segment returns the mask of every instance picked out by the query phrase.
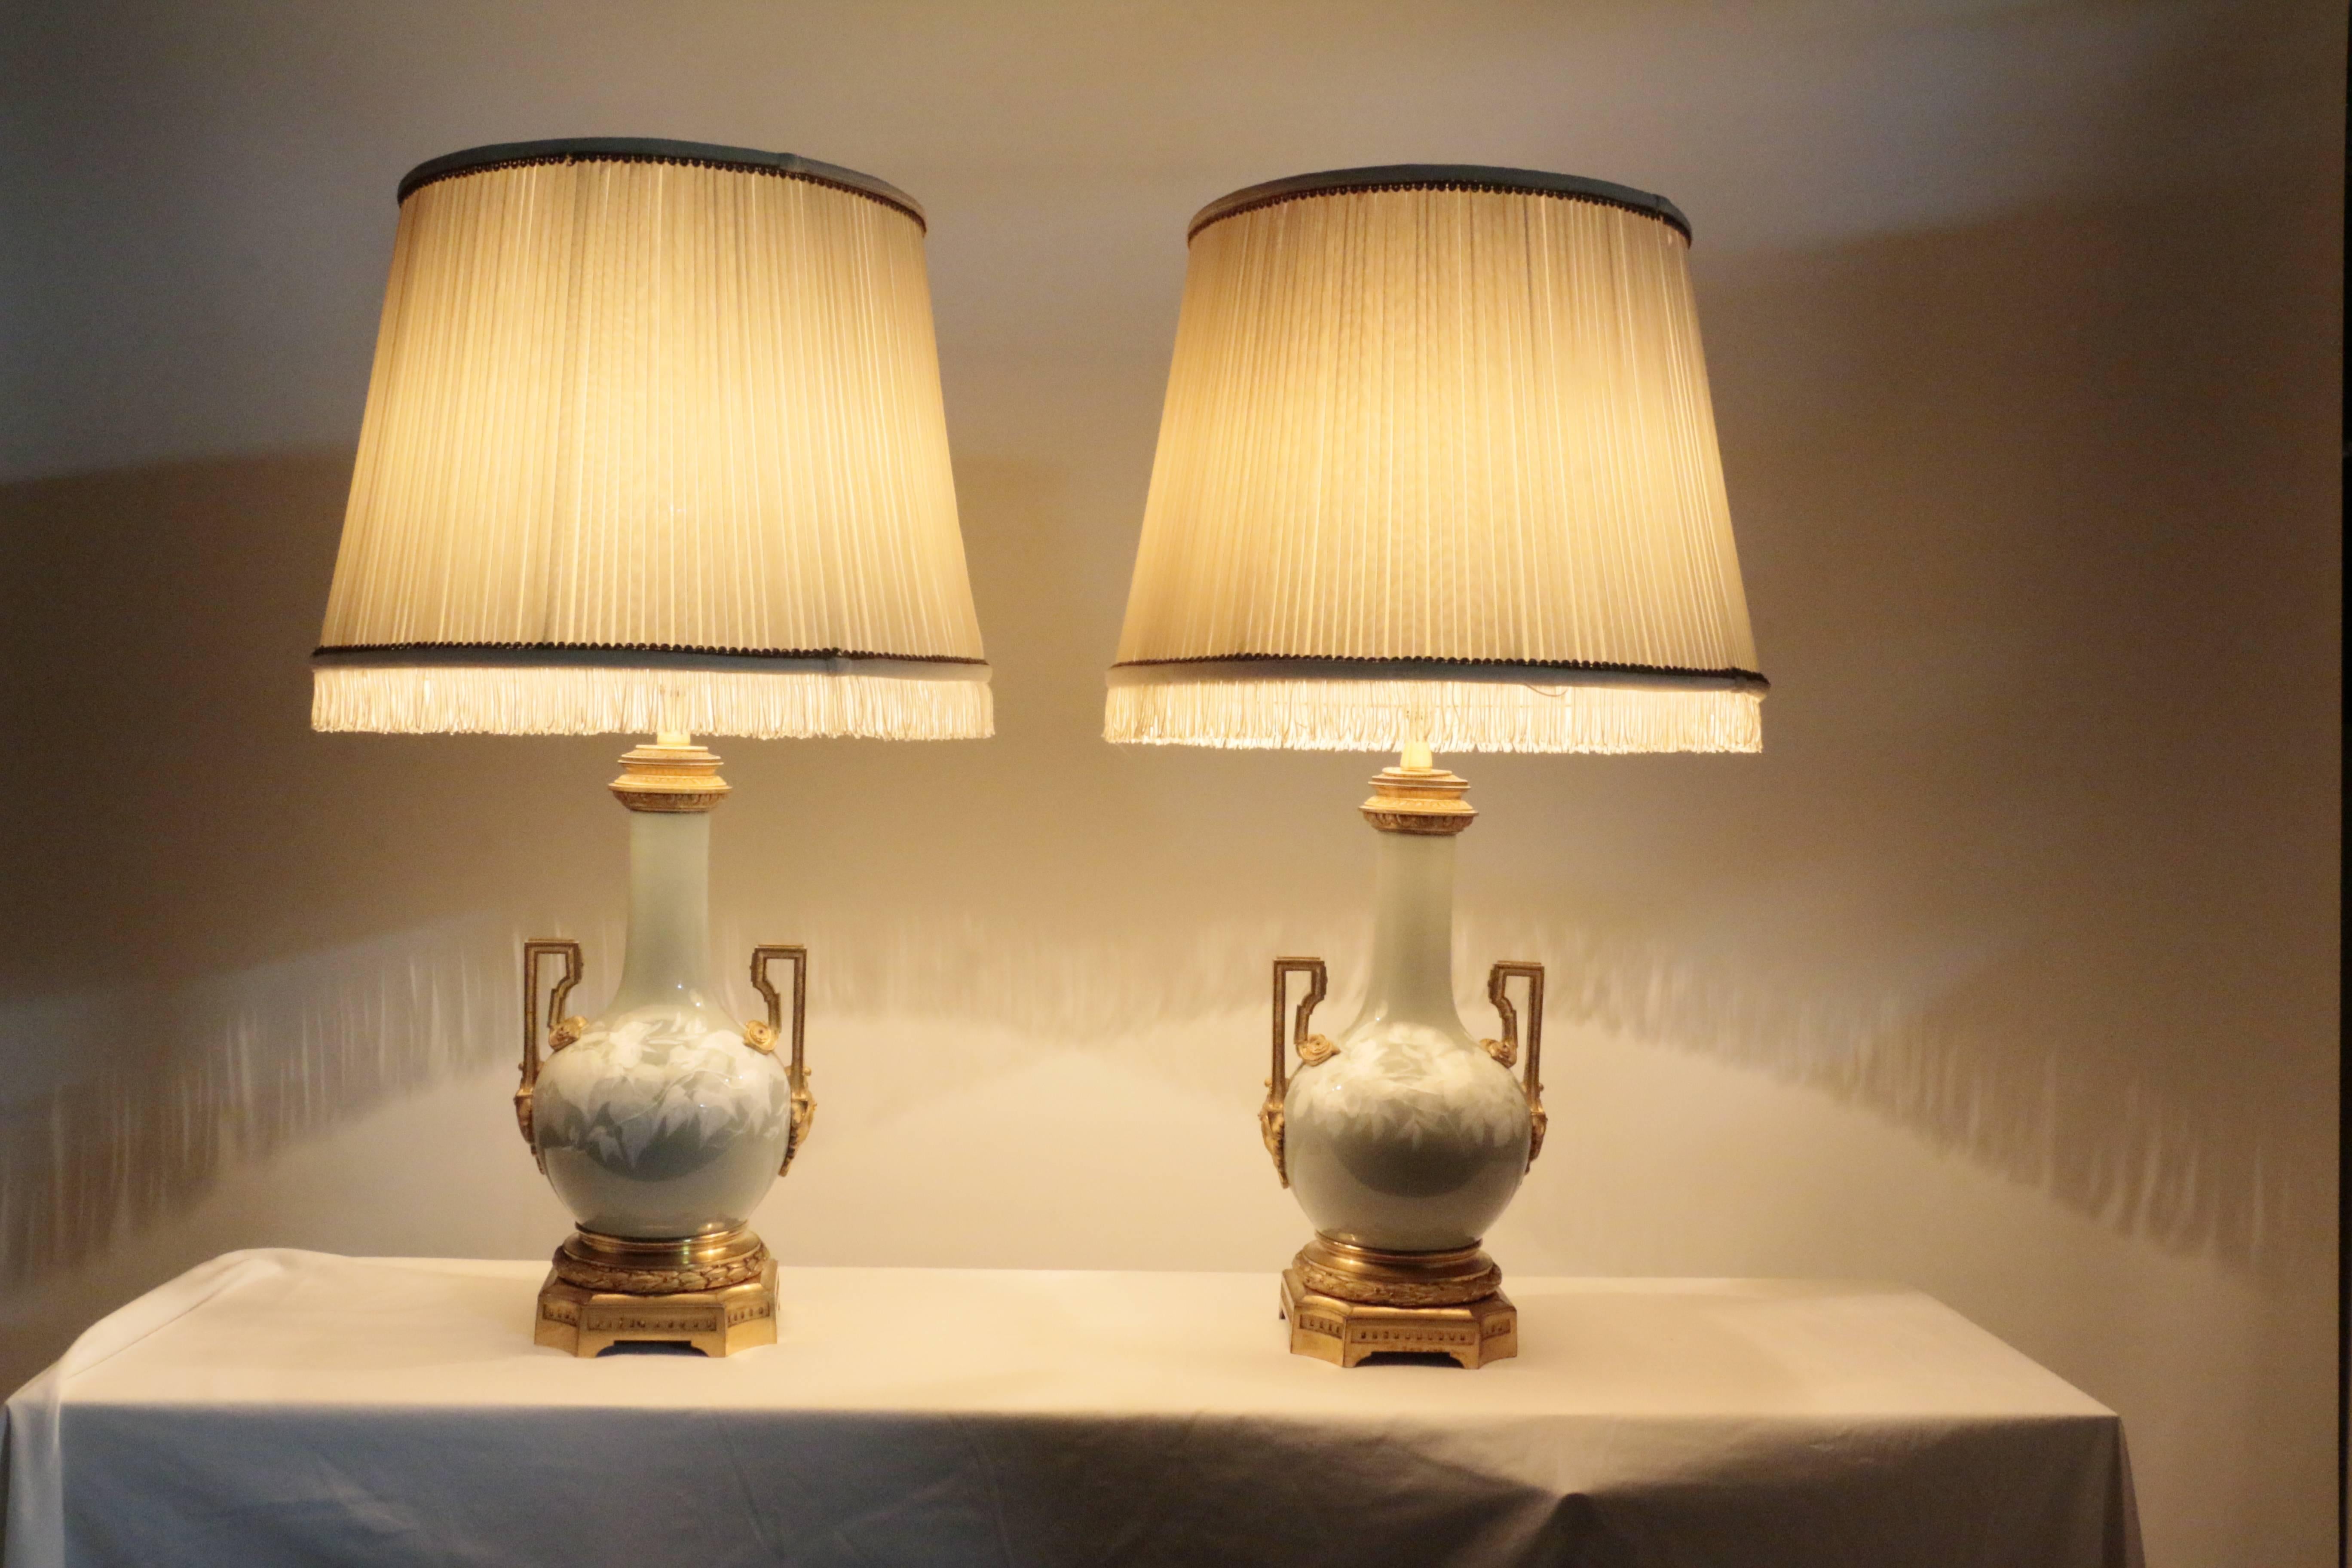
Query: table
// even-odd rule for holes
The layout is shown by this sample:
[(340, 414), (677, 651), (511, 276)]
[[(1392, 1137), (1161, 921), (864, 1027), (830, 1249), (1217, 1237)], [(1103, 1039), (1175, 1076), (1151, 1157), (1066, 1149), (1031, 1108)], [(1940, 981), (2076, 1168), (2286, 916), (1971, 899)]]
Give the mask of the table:
[(778, 1343), (720, 1361), (641, 1352), (583, 1361), (530, 1342), (541, 1264), (230, 1253), (121, 1309), (7, 1403), (8, 1568), (175, 1563), (1386, 1563), (2137, 1565), (2139, 1543), (2118, 1417), (1928, 1297), (1899, 1287), (1810, 1281), (1515, 1279), (1522, 1354), (1484, 1369), (1378, 1364), (1345, 1371), (1285, 1352), (1274, 1275), (837, 1268), (783, 1272)]

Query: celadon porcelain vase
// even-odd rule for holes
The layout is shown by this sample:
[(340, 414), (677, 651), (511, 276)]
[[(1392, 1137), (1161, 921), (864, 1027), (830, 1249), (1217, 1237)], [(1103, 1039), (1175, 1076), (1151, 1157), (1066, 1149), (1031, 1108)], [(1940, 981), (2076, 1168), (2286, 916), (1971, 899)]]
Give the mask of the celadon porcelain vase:
[(707, 889), (709, 816), (646, 813), (633, 816), (630, 921), (623, 975), (606, 1010), (541, 1067), (535, 1095), (533, 1145), (555, 1190), (586, 1231), (626, 1238), (684, 1238), (741, 1227), (780, 1172), (792, 1142), (791, 1083), (772, 1047), (755, 1048), (721, 1001), (709, 976)]
[[(806, 952), (794, 946), (755, 949), (751, 979), (769, 1001), (769, 1018), (739, 1023), (711, 979), (709, 934), (709, 813), (727, 790), (716, 777), (717, 757), (679, 739), (631, 752), (614, 791), (632, 811), (629, 917), (623, 973), (611, 1001), (594, 1020), (562, 1016), (563, 1000), (581, 977), (580, 948), (572, 942), (537, 942), (525, 945), (525, 1056), (516, 1110), (523, 1134), (579, 1228), (556, 1254), (549, 1285), (571, 1287), (551, 1303), (585, 1321), (599, 1295), (633, 1298), (605, 1316), (641, 1330), (617, 1338), (677, 1338), (713, 1348), (692, 1333), (660, 1334), (664, 1322), (694, 1320), (688, 1299), (765, 1289), (768, 1337), (772, 1338), (772, 1260), (748, 1224), (751, 1212), (796, 1154), (814, 1115), (803, 1052)], [(536, 1002), (543, 961), (561, 957), (565, 970), (551, 994), (544, 1057), (540, 1057)], [(784, 1001), (769, 976), (777, 959), (793, 964), (790, 1056), (778, 1058)], [(583, 1351), (549, 1322), (550, 1298), (542, 1291), (542, 1340)], [(729, 1350), (759, 1331), (737, 1311)], [(718, 1301), (719, 1319), (757, 1300)], [(650, 1311), (649, 1297), (678, 1310)]]
[[(1539, 1091), (1542, 967), (1511, 961), (1495, 964), (1487, 987), (1503, 1022), (1503, 1038), (1478, 1040), (1466, 1029), (1453, 998), (1452, 928), (1455, 839), (1475, 815), (1461, 797), (1465, 783), (1440, 768), (1390, 768), (1362, 809), (1378, 833), (1373, 959), (1362, 1011), (1335, 1039), (1308, 1033), (1312, 1011), (1328, 989), (1321, 959), (1284, 958), (1275, 963), (1273, 1068), (1261, 1121), (1269, 1150), (1317, 1233), (1284, 1277), (1294, 1349), (1350, 1365), (1383, 1350), (1444, 1354), (1474, 1366), (1516, 1352), (1516, 1316), (1500, 1292), (1501, 1272), (1481, 1248), (1486, 1231), (1508, 1205), (1541, 1146), (1546, 1122)], [(1517, 1012), (1507, 992), (1512, 978), (1526, 980), (1529, 1007), (1525, 1078), (1518, 1076)], [(1304, 973), (1311, 984), (1292, 1011), (1290, 977)]]

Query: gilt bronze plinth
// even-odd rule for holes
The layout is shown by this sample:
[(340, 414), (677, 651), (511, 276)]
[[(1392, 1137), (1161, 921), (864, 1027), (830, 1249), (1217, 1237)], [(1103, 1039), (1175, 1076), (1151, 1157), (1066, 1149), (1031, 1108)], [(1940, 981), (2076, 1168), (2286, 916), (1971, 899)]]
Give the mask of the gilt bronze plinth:
[(577, 1231), (554, 1254), (551, 1269), (539, 1294), (534, 1342), (590, 1358), (622, 1342), (684, 1343), (713, 1358), (776, 1341), (776, 1263), (763, 1244), (747, 1228), (685, 1241), (646, 1242)]
[(1380, 1353), (1438, 1354), (1451, 1357), (1469, 1370), (1517, 1354), (1516, 1308), (1501, 1291), (1500, 1268), (1477, 1247), (1403, 1254), (1368, 1248), (1318, 1236), (1299, 1252), (1281, 1279), (1281, 1314), (1289, 1324), (1290, 1351), (1348, 1367)]

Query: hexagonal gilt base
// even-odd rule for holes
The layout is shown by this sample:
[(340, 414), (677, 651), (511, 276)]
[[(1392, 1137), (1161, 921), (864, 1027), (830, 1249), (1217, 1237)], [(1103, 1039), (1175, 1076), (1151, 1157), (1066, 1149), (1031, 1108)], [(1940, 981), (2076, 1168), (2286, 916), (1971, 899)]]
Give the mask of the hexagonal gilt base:
[(777, 1266), (771, 1257), (756, 1279), (719, 1289), (660, 1294), (633, 1294), (586, 1289), (563, 1280), (552, 1269), (539, 1293), (534, 1342), (589, 1358), (624, 1342), (684, 1342), (714, 1358), (775, 1341)]
[(1352, 1368), (1372, 1354), (1394, 1352), (1446, 1354), (1469, 1370), (1517, 1354), (1517, 1312), (1510, 1300), (1500, 1293), (1459, 1306), (1395, 1307), (1354, 1302), (1309, 1290), (1297, 1267), (1283, 1271), (1280, 1312), (1289, 1324), (1290, 1352)]

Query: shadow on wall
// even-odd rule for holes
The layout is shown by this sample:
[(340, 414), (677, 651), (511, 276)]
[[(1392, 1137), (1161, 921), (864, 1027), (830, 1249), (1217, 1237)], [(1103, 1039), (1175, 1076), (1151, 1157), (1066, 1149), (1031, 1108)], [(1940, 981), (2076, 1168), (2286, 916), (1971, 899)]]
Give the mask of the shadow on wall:
[(1685, 954), (1660, 953), (1652, 967), (1667, 995), (1627, 1020), (1649, 1037), (1687, 1039), (1849, 1098), (2125, 1231), (2276, 1273), (2330, 1256), (2335, 1187), (2340, 816), (2340, 162), (2320, 145), (2303, 167), (2272, 168), (2233, 187), (2038, 213), (1958, 233), (1902, 237), (1827, 256), (1737, 265), (1708, 302), (1731, 491), (1765, 510), (1770, 555), (1752, 580), (1790, 759), (1769, 777), (1790, 902), (1781, 921), (1753, 908), (1759, 931), (1817, 916), (1818, 868), (1880, 888), (1877, 934), (1849, 929), (1857, 949), (1896, 952), (1934, 920), (1947, 934), (1848, 987), (1786, 984), (1790, 948), (1765, 935), (1760, 991), (1694, 976)]
[[(1495, 956), (1547, 961), (1557, 1016), (1720, 1058), (1842, 1097), (2122, 1229), (2268, 1273), (2310, 1261), (2333, 1196), (2335, 543), (2325, 343), (2300, 335), (2329, 308), (2324, 239), (2249, 254), (2179, 230), (2172, 204), (2059, 213), (1702, 273), (1730, 474), (1775, 700), (1764, 759), (1485, 759), (1470, 768), (1489, 819), (1465, 857), (1464, 1012), (1484, 1027), (1478, 979)], [(614, 968), (624, 839), (603, 793), (613, 742), (311, 736), (305, 667), (330, 570), (349, 459), (335, 455), (197, 463), (21, 484), (0, 492), (0, 543), (16, 603), (0, 642), (9, 734), (34, 750), (5, 852), (0, 1237), (12, 1282), (48, 1276), (191, 1201), (219, 1171), (436, 1077), (512, 1051), (514, 944), (521, 935), (593, 933), (589, 1000)], [(1217, 1015), (1261, 995), (1276, 952), (1325, 952), (1344, 994), (1360, 982), (1366, 847), (1350, 816), (1367, 759), (1114, 752), (1097, 741), (1099, 683), (1125, 582), (1082, 567), (1134, 519), (1081, 514), (1064, 470), (1022, 459), (959, 455), (974, 582), (999, 673), (1002, 734), (985, 746), (736, 745), (716, 878), (722, 952), (764, 939), (812, 943), (815, 1011), (940, 1018), (938, 1057), (905, 1075), (908, 1101), (1015, 1064), (958, 1051), (955, 1021), (988, 1022), (1049, 1051), (1132, 1051), (1173, 1079), (1205, 1070), (1179, 1053), (1143, 1055), (1148, 1025)], [(2231, 203), (2274, 224), (2302, 187), (2201, 203), (2210, 235)]]
[(364, 787), (377, 823), (336, 808), (333, 794), (353, 792), (306, 745), (306, 646), (329, 570), (348, 459), (326, 457), (195, 464), (22, 484), (0, 492), (0, 548), (20, 595), (0, 634), (0, 684), (10, 733), (32, 742), (41, 760), (24, 773), (0, 873), (12, 894), (0, 912), (0, 1280), (16, 1287), (87, 1259), (129, 1231), (181, 1211), (219, 1174), (511, 1044), (511, 995), (480, 966), (504, 938), (467, 917), (463, 882), (403, 887), (395, 861), (369, 863), (370, 848), (406, 832), (400, 755), (389, 755)]
[(174, 1214), (232, 1164), (253, 1162), (401, 1093), (512, 1051), (515, 1005), (509, 963), (484, 968), (511, 943), (457, 925), (268, 963), (167, 993), (113, 990), (0, 1005), (0, 1040), (6, 1043), (11, 1079), (0, 1119), (0, 1282), (21, 1285), (81, 1261), (119, 1237)]

